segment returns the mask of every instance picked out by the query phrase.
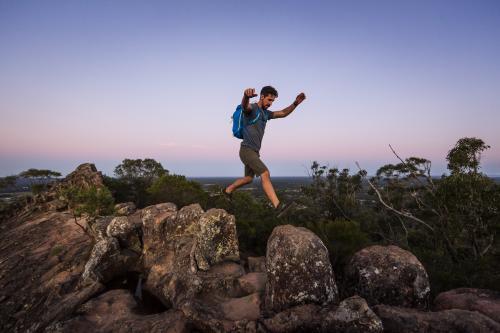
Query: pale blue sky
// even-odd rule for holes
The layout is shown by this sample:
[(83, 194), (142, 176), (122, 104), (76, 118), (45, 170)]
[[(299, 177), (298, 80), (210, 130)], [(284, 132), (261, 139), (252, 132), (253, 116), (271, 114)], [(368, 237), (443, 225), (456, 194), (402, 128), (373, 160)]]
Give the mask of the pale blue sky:
[(261, 155), (274, 176), (305, 176), (307, 168), (314, 159), (332, 166), (355, 168), (355, 160), (372, 173), (382, 164), (397, 162), (387, 146), (390, 142), (402, 156), (416, 155), (433, 160), (435, 174), (445, 171), (445, 155), (459, 138), (467, 136), (480, 137), (493, 147), (483, 155), (484, 172), (500, 175), (500, 1), (147, 1), (0, 1), (0, 176), (17, 173), (30, 167), (54, 169), (66, 173), (88, 160), (109, 175), (123, 158), (155, 158), (171, 171), (189, 176), (238, 176), (244, 172), (238, 154), (239, 140), (231, 136), (230, 117), (245, 88), (272, 85), (278, 89), (279, 96), (271, 110), (285, 108), (303, 90), (307, 96), (306, 101), (286, 119), (268, 122)]

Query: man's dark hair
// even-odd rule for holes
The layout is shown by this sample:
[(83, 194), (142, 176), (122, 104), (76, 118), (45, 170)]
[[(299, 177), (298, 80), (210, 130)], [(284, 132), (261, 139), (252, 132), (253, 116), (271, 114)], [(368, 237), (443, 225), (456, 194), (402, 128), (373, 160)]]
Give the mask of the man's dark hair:
[(276, 89), (274, 87), (270, 86), (266, 86), (262, 88), (260, 94), (264, 96), (264, 97), (270, 94), (276, 96), (274, 97), (278, 97), (278, 93)]

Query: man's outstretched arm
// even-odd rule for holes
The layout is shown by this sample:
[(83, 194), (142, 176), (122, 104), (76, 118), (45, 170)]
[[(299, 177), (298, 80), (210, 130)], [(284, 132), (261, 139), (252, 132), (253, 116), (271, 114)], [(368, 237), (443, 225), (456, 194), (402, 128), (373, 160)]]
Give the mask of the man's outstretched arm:
[(306, 98), (305, 94), (302, 92), (297, 96), (295, 101), (289, 106), (282, 110), (273, 112), (273, 118), (282, 118), (287, 117), (290, 113), (294, 111), (297, 106)]
[(250, 98), (257, 96), (257, 94), (255, 94), (255, 89), (253, 88), (249, 88), (244, 91), (244, 93), (241, 105), (243, 110), (245, 113), (249, 113), (251, 112), (251, 108), (249, 106), (249, 102)]

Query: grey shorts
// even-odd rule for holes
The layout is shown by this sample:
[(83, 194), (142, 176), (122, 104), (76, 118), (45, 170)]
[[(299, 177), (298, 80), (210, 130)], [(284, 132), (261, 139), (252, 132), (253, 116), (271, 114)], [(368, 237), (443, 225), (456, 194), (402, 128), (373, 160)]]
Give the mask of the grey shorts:
[(241, 160), (245, 166), (244, 171), (245, 176), (251, 176), (252, 178), (255, 176), (260, 176), (264, 172), (268, 170), (267, 166), (264, 164), (260, 158), (260, 154), (252, 149), (248, 147), (244, 146), (240, 146), (239, 156)]

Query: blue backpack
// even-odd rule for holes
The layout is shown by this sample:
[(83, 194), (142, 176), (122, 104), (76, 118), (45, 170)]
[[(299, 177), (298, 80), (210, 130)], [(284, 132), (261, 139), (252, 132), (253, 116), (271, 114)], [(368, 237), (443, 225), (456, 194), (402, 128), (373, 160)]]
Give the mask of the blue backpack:
[(243, 110), (241, 104), (236, 107), (236, 109), (233, 114), (232, 118), (233, 124), (232, 130), (233, 134), (236, 138), (243, 139), (243, 128), (246, 126), (256, 123), (260, 115), (260, 108), (258, 108), (257, 114), (255, 118), (249, 121), (246, 121)]

